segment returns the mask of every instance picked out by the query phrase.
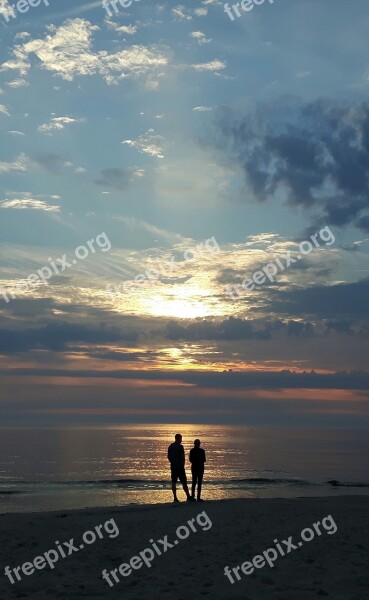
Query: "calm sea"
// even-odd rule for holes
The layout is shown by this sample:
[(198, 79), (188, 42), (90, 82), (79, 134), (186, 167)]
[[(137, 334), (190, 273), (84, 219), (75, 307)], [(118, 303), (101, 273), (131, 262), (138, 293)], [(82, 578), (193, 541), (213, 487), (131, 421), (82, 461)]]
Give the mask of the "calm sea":
[[(215, 425), (130, 425), (126, 426), (97, 428), (23, 429), (0, 429), (0, 512), (43, 511), (102, 506), (116, 506), (134, 503), (159, 503), (172, 501), (166, 449), (177, 431), (183, 434), (183, 442), (187, 456), (195, 438), (199, 437), (207, 454), (207, 465), (203, 491), (204, 500), (240, 497), (280, 497), (369, 493), (369, 437), (367, 431), (315, 430), (238, 427)], [(334, 486), (328, 484), (328, 480), (339, 480), (342, 485)], [(179, 495), (184, 499), (182, 490)]]

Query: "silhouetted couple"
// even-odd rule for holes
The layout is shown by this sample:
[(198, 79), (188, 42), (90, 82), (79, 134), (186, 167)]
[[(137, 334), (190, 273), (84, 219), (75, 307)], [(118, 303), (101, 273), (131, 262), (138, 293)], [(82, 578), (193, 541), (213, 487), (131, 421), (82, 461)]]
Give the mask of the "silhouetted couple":
[(188, 502), (195, 502), (195, 493), (197, 484), (197, 501), (202, 503), (201, 494), (202, 484), (206, 459), (205, 451), (200, 447), (201, 443), (199, 439), (194, 440), (194, 447), (190, 450), (189, 459), (191, 463), (192, 479), (192, 494), (189, 493), (187, 482), (187, 478), (185, 470), (185, 455), (184, 448), (182, 444), (182, 434), (175, 434), (175, 441), (168, 447), (168, 457), (171, 467), (171, 473), (172, 489), (174, 498), (174, 502), (179, 502), (177, 495), (176, 488), (177, 480), (179, 479), (186, 494)]

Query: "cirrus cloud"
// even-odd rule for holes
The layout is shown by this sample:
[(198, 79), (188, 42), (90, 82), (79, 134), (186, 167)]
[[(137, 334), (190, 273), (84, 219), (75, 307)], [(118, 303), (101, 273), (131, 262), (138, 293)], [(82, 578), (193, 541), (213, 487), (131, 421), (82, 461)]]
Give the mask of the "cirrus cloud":
[(74, 123), (79, 123), (84, 121), (86, 119), (76, 119), (64, 116), (66, 117), (55, 117), (50, 120), (50, 122), (39, 126), (38, 129), (39, 132), (47, 134), (51, 134), (52, 131), (56, 131), (64, 129), (66, 125)]
[(150, 129), (143, 135), (142, 135), (136, 140), (127, 139), (122, 141), (122, 143), (130, 146), (136, 148), (139, 152), (148, 154), (157, 158), (163, 159), (164, 157), (163, 150), (164, 152), (164, 143), (165, 141), (163, 137), (159, 135), (154, 135), (154, 129)]
[[(60, 212), (60, 206), (48, 204), (45, 200), (39, 199), (43, 196), (34, 196), (27, 192), (21, 192), (16, 194), (9, 194), (15, 196), (12, 198), (6, 198), (2, 201), (0, 201), (0, 208), (5, 209), (15, 209), (19, 210), (26, 209), (40, 210), (48, 212)], [(52, 196), (52, 198), (61, 198), (58, 196)]]

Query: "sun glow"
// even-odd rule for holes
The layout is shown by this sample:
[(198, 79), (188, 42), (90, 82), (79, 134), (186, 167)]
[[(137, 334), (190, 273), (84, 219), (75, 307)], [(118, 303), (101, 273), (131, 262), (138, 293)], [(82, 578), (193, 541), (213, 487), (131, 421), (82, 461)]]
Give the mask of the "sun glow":
[(196, 318), (202, 318), (222, 313), (222, 307), (218, 304), (214, 302), (214, 291), (207, 285), (202, 282), (182, 285), (173, 285), (161, 293), (150, 294), (142, 298), (142, 310), (148, 314), (155, 316), (171, 317), (187, 319)]
[(210, 316), (213, 312), (210, 306), (190, 298), (186, 299), (177, 299), (173, 298), (167, 299), (159, 296), (148, 301), (145, 305), (146, 310), (153, 316), (164, 316), (187, 319)]

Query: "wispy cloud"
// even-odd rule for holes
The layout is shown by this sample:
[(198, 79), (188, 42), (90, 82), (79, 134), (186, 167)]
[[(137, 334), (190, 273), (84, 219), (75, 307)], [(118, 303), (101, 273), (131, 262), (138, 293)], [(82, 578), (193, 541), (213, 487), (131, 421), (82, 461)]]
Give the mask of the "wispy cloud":
[(140, 136), (137, 140), (133, 140), (129, 139), (122, 141), (122, 143), (133, 147), (139, 151), (161, 159), (164, 158), (164, 151), (165, 139), (159, 135), (155, 135), (153, 129), (149, 129), (146, 133)]
[[(42, 200), (43, 196), (34, 196), (27, 192), (19, 192), (21, 193), (10, 194), (16, 196), (12, 198), (6, 198), (0, 202), (0, 208), (5, 209), (15, 209), (19, 210), (26, 209), (40, 210), (48, 212), (60, 212), (60, 206), (50, 204), (44, 200)], [(51, 198), (55, 199), (59, 199), (59, 196), (52, 196)]]
[(193, 64), (190, 66), (194, 69), (198, 71), (216, 71), (221, 70), (226, 68), (226, 63), (222, 61), (216, 59), (207, 63)]
[(109, 19), (106, 19), (106, 22), (109, 27), (113, 29), (119, 33), (124, 33), (128, 35), (133, 35), (137, 33), (138, 29), (137, 25), (133, 26), (134, 25), (120, 25)]
[(213, 107), (207, 106), (198, 106), (191, 109), (195, 112), (208, 112), (213, 110)]
[(10, 114), (7, 107), (5, 105), (1, 104), (0, 105), (0, 112), (1, 114), (5, 114), (6, 116), (10, 116)]
[(0, 173), (6, 173), (12, 171), (17, 171), (21, 172), (23, 171), (27, 171), (30, 162), (28, 157), (24, 153), (20, 153), (14, 162), (0, 162)]
[(8, 82), (6, 82), (6, 85), (12, 88), (25, 87), (29, 86), (29, 82), (27, 82), (27, 80), (21, 78)]
[(194, 10), (194, 14), (197, 16), (206, 16), (208, 14), (208, 10), (205, 8), (197, 8)]
[(172, 9), (172, 14), (176, 19), (181, 20), (188, 20), (186, 21), (192, 20), (192, 16), (186, 12), (187, 10), (184, 5), (179, 5), (173, 8)]
[(49, 123), (46, 123), (38, 127), (38, 131), (46, 134), (50, 134), (54, 131), (56, 131), (64, 129), (66, 125), (74, 123), (80, 123), (86, 121), (83, 118), (79, 119), (63, 116), (65, 117), (55, 117), (51, 119)]

